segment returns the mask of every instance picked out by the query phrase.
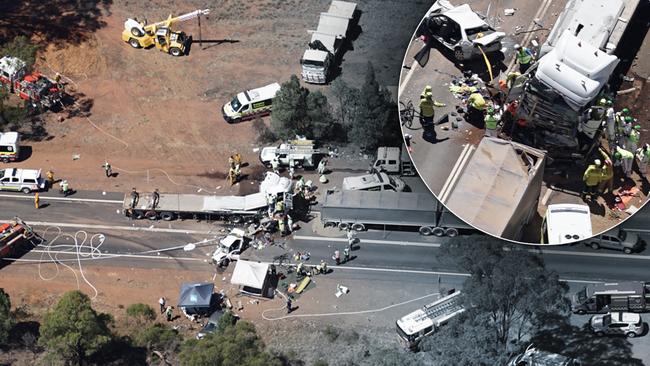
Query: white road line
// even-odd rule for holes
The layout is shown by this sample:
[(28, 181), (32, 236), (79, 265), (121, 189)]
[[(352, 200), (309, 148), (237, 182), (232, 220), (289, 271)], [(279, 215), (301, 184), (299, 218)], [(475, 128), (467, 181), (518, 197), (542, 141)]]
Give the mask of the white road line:
[[(171, 233), (198, 234), (202, 234), (206, 235), (218, 233), (211, 231), (195, 230), (159, 228), (128, 226), (101, 225), (87, 224), (62, 223), (52, 222), (27, 221), (30, 226), (48, 226), (66, 228), (74, 228), (97, 229), (109, 230), (126, 231), (154, 232)], [(5, 220), (0, 219), (0, 222), (8, 222), (13, 219), (3, 219)]]
[[(374, 239), (361, 239), (361, 243), (381, 244), (386, 245), (406, 246), (429, 247), (439, 247), (442, 245), (439, 243), (425, 243), (421, 242), (399, 241), (380, 240)], [(348, 242), (347, 238), (332, 238), (326, 237), (304, 236), (296, 235), (293, 239), (300, 240), (327, 241), (340, 242)]]
[[(534, 249), (528, 249), (529, 252), (536, 253), (540, 253), (544, 255), (563, 255), (574, 256), (593, 257), (610, 258), (627, 259), (650, 260), (650, 256), (645, 255), (627, 254), (603, 253), (576, 252), (572, 251), (556, 250), (540, 248), (536, 245)], [(403, 246), (426, 247), (438, 248), (443, 244), (437, 243), (431, 243), (407, 241), (396, 241), (369, 239), (360, 239), (362, 243)], [(327, 241), (334, 242), (347, 242), (347, 238), (334, 238), (296, 235), (293, 239), (298, 240)]]
[(416, 67), (420, 67), (416, 60), (414, 60), (409, 70), (404, 78), (401, 82), (398, 91), (397, 97), (398, 97), (402, 94), (404, 89), (408, 84), (416, 68)]
[[(47, 200), (56, 201), (80, 202), (97, 203), (121, 204), (124, 202), (121, 200), (93, 199), (64, 197), (46, 196), (40, 195), (41, 201), (49, 201)], [(21, 199), (34, 200), (33, 195), (18, 195), (0, 194), (0, 197), (13, 198)]]

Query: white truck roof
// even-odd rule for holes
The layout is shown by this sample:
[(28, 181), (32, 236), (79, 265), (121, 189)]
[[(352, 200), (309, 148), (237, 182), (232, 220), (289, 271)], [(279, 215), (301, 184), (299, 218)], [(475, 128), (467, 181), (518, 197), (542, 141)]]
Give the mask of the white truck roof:
[(460, 298), (461, 292), (456, 292), (448, 296), (442, 298), (411, 313), (397, 320), (397, 325), (408, 335), (416, 334), (422, 330), (432, 326), (438, 327), (457, 315), (465, 311)]
[(549, 244), (566, 244), (580, 240), (584, 240), (592, 237), (592, 229), (589, 206), (577, 204), (556, 204), (547, 206), (546, 219), (547, 232)]
[(619, 61), (618, 57), (606, 53), (572, 35), (569, 31), (565, 31), (554, 49), (539, 60), (539, 64), (535, 75), (537, 79), (560, 94), (571, 108), (578, 110), (595, 98), (609, 78)]
[(321, 13), (318, 25), (316, 32), (318, 33), (329, 34), (341, 38), (345, 38), (350, 20), (350, 19), (327, 13)]
[(254, 102), (271, 99), (275, 97), (276, 93), (280, 90), (280, 85), (277, 83), (273, 83), (262, 87), (246, 91), (238, 94), (238, 98), (242, 101)]
[(10, 76), (21, 70), (27, 66), (25, 62), (18, 58), (10, 56), (5, 56), (0, 59), (0, 70), (7, 72)]
[(328, 55), (328, 52), (323, 51), (319, 50), (314, 50), (310, 49), (305, 51), (302, 58), (303, 60), (307, 60), (319, 62), (325, 62), (326, 59)]
[(12, 145), (17, 143), (19, 139), (19, 133), (17, 132), (8, 132), (4, 133), (0, 133), (0, 145)]
[(330, 14), (350, 19), (354, 16), (354, 13), (356, 9), (357, 4), (355, 3), (337, 0), (333, 0), (328, 11)]
[(311, 42), (312, 43), (317, 40), (321, 42), (329, 52), (334, 53), (335, 53), (337, 44), (337, 40), (338, 38), (334, 35), (323, 33), (318, 32), (314, 32), (312, 35), (310, 43)]

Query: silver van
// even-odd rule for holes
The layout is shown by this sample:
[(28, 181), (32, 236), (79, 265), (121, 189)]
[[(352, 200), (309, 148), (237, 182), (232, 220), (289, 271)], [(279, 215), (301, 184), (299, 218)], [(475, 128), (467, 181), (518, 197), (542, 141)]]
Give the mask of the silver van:
[(615, 228), (605, 233), (584, 241), (584, 244), (589, 246), (594, 249), (598, 249), (602, 248), (620, 250), (627, 254), (630, 254), (639, 250), (643, 244), (642, 241), (637, 233), (629, 232), (619, 228)]
[(343, 179), (342, 188), (345, 190), (356, 190), (379, 191), (393, 191), (400, 192), (406, 190), (406, 183), (398, 177), (390, 176), (383, 172), (376, 173), (358, 176), (346, 177)]

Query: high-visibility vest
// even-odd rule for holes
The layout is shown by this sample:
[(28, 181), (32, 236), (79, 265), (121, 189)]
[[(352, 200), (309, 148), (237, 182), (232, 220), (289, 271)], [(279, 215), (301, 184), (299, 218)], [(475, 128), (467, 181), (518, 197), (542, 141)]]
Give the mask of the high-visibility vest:
[(588, 186), (594, 186), (600, 183), (601, 179), (602, 179), (603, 173), (601, 170), (601, 168), (593, 164), (588, 166), (584, 173), (583, 178), (584, 183)]
[(518, 63), (524, 65), (528, 64), (532, 61), (533, 57), (529, 54), (528, 50), (524, 47), (523, 47), (517, 52), (516, 56)]
[(432, 91), (432, 87), (429, 85), (427, 85), (423, 90), (422, 95), (421, 93), (421, 98), (425, 98), (427, 93), (431, 93)]
[(622, 157), (622, 159), (632, 159), (634, 158), (634, 154), (629, 151), (624, 149), (620, 147), (617, 147), (616, 151), (620, 153)]
[(434, 115), (434, 106), (433, 101), (426, 98), (422, 98), (424, 99), (421, 99), (419, 107), (420, 107), (420, 114), (424, 117), (433, 117)]
[(498, 120), (491, 114), (487, 114), (485, 117), (484, 122), (485, 120), (485, 128), (491, 130), (495, 130), (497, 127)]
[(474, 108), (480, 110), (482, 110), (485, 106), (485, 100), (480, 93), (471, 93), (468, 99), (468, 104)]
[(639, 142), (640, 134), (637, 130), (632, 129), (628, 138), (630, 142), (635, 143), (635, 144)]

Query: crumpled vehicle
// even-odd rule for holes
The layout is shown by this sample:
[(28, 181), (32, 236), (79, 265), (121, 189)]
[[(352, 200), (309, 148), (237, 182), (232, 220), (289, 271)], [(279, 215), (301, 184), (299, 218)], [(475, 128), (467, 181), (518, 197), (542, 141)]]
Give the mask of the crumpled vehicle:
[(455, 6), (446, 0), (438, 0), (429, 10), (428, 14), (421, 24), (416, 33), (416, 37), (422, 37), (429, 48), (434, 40), (452, 52), (457, 61), (467, 60), (481, 56), (480, 48), (486, 53), (501, 51), (502, 46), (500, 41), (505, 37), (505, 32), (498, 32), (493, 28), (467, 4)]

